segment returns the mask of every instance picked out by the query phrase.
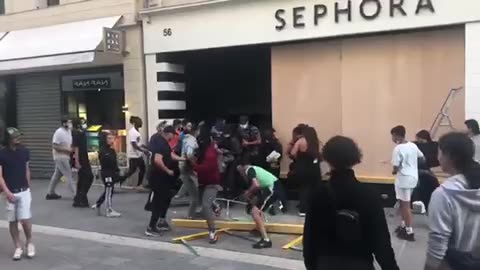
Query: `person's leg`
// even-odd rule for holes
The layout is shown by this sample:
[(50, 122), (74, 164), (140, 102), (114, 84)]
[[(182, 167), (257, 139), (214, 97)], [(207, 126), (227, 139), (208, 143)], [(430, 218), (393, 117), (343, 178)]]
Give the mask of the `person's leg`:
[(61, 173), (66, 179), (68, 185), (71, 192), (75, 197), (76, 193), (76, 187), (73, 180), (72, 170), (69, 159), (63, 158), (65, 159), (59, 159), (57, 160), (57, 164), (58, 168)]
[(84, 182), (82, 186), (82, 190), (81, 195), (82, 193), (82, 197), (81, 199), (83, 204), (88, 206), (89, 204), (88, 197), (88, 193), (93, 183), (93, 180), (94, 178), (92, 170), (90, 166), (86, 166), (84, 169)]
[(26, 243), (27, 245), (31, 243), (32, 243), (32, 223), (30, 219), (26, 220), (23, 220), (21, 221), (22, 227), (24, 231), (26, 239)]
[(277, 200), (281, 202), (281, 208), (280, 210), (285, 213), (287, 210), (288, 204), (288, 200), (286, 192), (284, 187), (280, 179), (275, 182), (274, 191), (274, 196), (276, 199)]
[(397, 195), (399, 202), (400, 214), (403, 220), (401, 229), (397, 231), (399, 237), (405, 240), (414, 241), (414, 235), (412, 225), (412, 215), (410, 206), (410, 202), (413, 189), (399, 188), (397, 190)]
[(139, 170), (138, 177), (137, 187), (142, 187), (143, 182), (144, 180), (146, 169), (146, 167), (145, 162), (143, 158), (139, 158), (138, 161), (138, 166)]
[(198, 189), (198, 187), (196, 183), (196, 176), (192, 174), (185, 174), (181, 176), (183, 180), (182, 180), (184, 184), (186, 187), (188, 194), (190, 195), (189, 198), (190, 201), (188, 213), (188, 218), (193, 218), (195, 215), (197, 208), (199, 200)]
[(17, 205), (17, 219), (20, 220), (21, 225), (22, 225), (26, 240), (27, 257), (33, 258), (36, 252), (35, 247), (32, 242), (32, 224), (31, 220), (32, 216), (31, 209), (31, 203), (32, 199), (30, 190), (28, 190), (18, 194), (16, 203)]
[(14, 244), (16, 249), (20, 248), (21, 249), (22, 247), (20, 239), (19, 231), (18, 226), (18, 222), (16, 221), (12, 221), (14, 222), (9, 222), (9, 230), (12, 240)]
[(125, 175), (125, 180), (129, 178), (137, 171), (138, 167), (138, 158), (131, 158), (128, 160), (129, 164), (129, 169)]
[(206, 186), (204, 189), (202, 197), (202, 207), (203, 213), (207, 222), (208, 228), (210, 232), (214, 232), (216, 229), (215, 223), (216, 217), (215, 213), (212, 207), (212, 205), (214, 202), (217, 196), (218, 190), (217, 186), (210, 185), (212, 186)]
[(56, 194), (55, 189), (56, 191), (56, 187), (60, 181), (60, 180), (62, 176), (57, 160), (55, 160), (55, 169), (50, 181), (47, 195), (52, 195)]

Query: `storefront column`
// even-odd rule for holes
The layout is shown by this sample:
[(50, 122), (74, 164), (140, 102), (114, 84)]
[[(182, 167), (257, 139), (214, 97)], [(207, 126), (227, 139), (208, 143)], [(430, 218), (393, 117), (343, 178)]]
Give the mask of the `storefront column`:
[(465, 33), (465, 68), (466, 66), (465, 75), (466, 75), (465, 82), (465, 110), (466, 118), (480, 120), (480, 48), (480, 23), (478, 22), (466, 24)]
[(175, 119), (183, 119), (186, 114), (186, 99), (185, 88), (186, 90), (184, 71), (185, 73), (185, 66), (171, 54), (158, 54), (154, 55), (146, 55), (147, 83), (147, 100), (149, 124), (149, 135), (153, 134), (156, 130), (156, 126), (162, 121), (166, 121), (170, 123)]

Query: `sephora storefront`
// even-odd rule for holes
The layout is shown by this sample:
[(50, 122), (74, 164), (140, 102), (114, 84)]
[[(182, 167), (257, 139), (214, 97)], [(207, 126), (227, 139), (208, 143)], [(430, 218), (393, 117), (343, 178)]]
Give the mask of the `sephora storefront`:
[[(292, 128), (299, 123), (307, 123), (316, 127), (323, 142), (337, 133), (353, 137), (363, 149), (364, 161), (357, 169), (362, 179), (376, 182), (389, 181), (391, 167), (383, 161), (389, 160), (393, 146), (389, 134), (390, 129), (397, 124), (406, 125), (410, 140), (418, 130), (430, 128), (452, 88), (464, 87), (451, 102), (449, 114), (455, 128), (462, 128), (465, 118), (480, 118), (480, 12), (480, 0), (453, 1), (449, 0), (402, 0), (324, 1), (266, 0), (262, 1), (227, 1), (165, 9), (149, 9), (141, 12), (144, 17), (144, 40), (148, 93), (148, 121), (150, 134), (161, 118), (174, 118), (195, 114), (200, 106), (188, 100), (192, 92), (214, 89), (221, 95), (205, 94), (222, 105), (228, 97), (237, 97), (241, 91), (255, 91), (236, 106), (249, 109), (221, 113), (252, 112), (274, 127), (283, 143), (289, 140)], [(210, 57), (201, 57), (214, 52), (228, 60), (222, 69)], [(189, 69), (190, 59), (202, 58), (203, 70), (196, 68)], [(198, 72), (202, 72), (203, 84), (194, 83)], [(440, 127), (437, 134), (447, 131), (448, 127)], [(232, 71), (231, 66), (241, 66), (245, 68)], [(244, 85), (243, 89), (235, 86), (239, 84)], [(232, 57), (237, 53), (243, 57)]]

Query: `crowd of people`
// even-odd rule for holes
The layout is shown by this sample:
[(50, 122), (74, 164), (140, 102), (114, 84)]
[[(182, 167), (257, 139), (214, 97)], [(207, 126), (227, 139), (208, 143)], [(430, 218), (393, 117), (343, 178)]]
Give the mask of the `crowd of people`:
[[(104, 192), (91, 207), (88, 202), (87, 195), (93, 180), (93, 173), (88, 158), (85, 120), (64, 118), (52, 140), (52, 152), (55, 166), (46, 197), (47, 201), (62, 198), (56, 192), (56, 187), (63, 175), (73, 196), (73, 207), (90, 207), (101, 213), (105, 203), (105, 217), (120, 217), (120, 213), (114, 210), (112, 200), (115, 183), (122, 183), (139, 170), (137, 188), (142, 189), (144, 175), (147, 174), (149, 194), (144, 209), (152, 213), (144, 234), (157, 237), (164, 231), (170, 230), (167, 213), (173, 198), (182, 198), (188, 194), (189, 208), (186, 218), (204, 217), (208, 224), (209, 242), (213, 244), (218, 241), (215, 224), (222, 207), (215, 201), (220, 194), (227, 198), (245, 201), (248, 206), (246, 210), (254, 220), (260, 239), (253, 247), (259, 249), (273, 247), (264, 223), (264, 211), (286, 211), (288, 204), (280, 178), (280, 163), (285, 153), (291, 160), (288, 177), (296, 179), (300, 186), (299, 215), (306, 216), (303, 240), (306, 269), (374, 269), (374, 258), (383, 269), (399, 269), (391, 243), (389, 230), (379, 196), (356, 178), (354, 168), (362, 159), (362, 151), (350, 137), (334, 136), (322, 147), (315, 128), (301, 123), (293, 129), (291, 141), (284, 152), (273, 128), (261, 131), (249, 122), (248, 116), (241, 116), (237, 124), (227, 124), (224, 119), (218, 119), (212, 127), (202, 122), (197, 124), (184, 120), (177, 120), (171, 125), (160, 123), (155, 134), (146, 143), (141, 136), (142, 120), (133, 116), (127, 138), (129, 146), (129, 172), (121, 175), (114, 146), (115, 133), (102, 132), (99, 154)], [(406, 127), (398, 126), (391, 129), (390, 135), (394, 144), (391, 162), (395, 183), (395, 192), (399, 207), (399, 225), (395, 230), (397, 238), (415, 242), (412, 211), (412, 200), (420, 200), (427, 209), (430, 231), (425, 269), (480, 270), (480, 129), (476, 120), (467, 120), (468, 133), (453, 132), (442, 135), (437, 143), (433, 141), (428, 131), (423, 130), (417, 133), (415, 142), (407, 141)], [(18, 261), (23, 256), (34, 257), (36, 252), (32, 240), (29, 152), (20, 142), (21, 132), (14, 128), (7, 128), (4, 147), (0, 149), (0, 188), (6, 199), (7, 218), (15, 248), (13, 259)], [(449, 176), (441, 185), (430, 169), (439, 165)], [(322, 181), (321, 160), (330, 165), (329, 181)], [(27, 240), (24, 247), (20, 240), (18, 222), (22, 225)], [(73, 172), (77, 172), (78, 180), (75, 186)], [(178, 178), (182, 184), (181, 189), (176, 188)], [(146, 166), (144, 157), (150, 165)]]

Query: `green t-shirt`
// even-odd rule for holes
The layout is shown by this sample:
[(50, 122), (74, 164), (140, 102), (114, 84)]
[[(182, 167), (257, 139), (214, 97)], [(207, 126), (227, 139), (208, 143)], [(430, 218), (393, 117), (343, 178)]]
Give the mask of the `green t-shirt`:
[(254, 179), (255, 178), (258, 182), (260, 186), (260, 188), (268, 188), (272, 190), (273, 190), (274, 184), (278, 179), (278, 178), (266, 170), (260, 167), (256, 166), (248, 166), (246, 170), (246, 174), (249, 180), (250, 181)]

